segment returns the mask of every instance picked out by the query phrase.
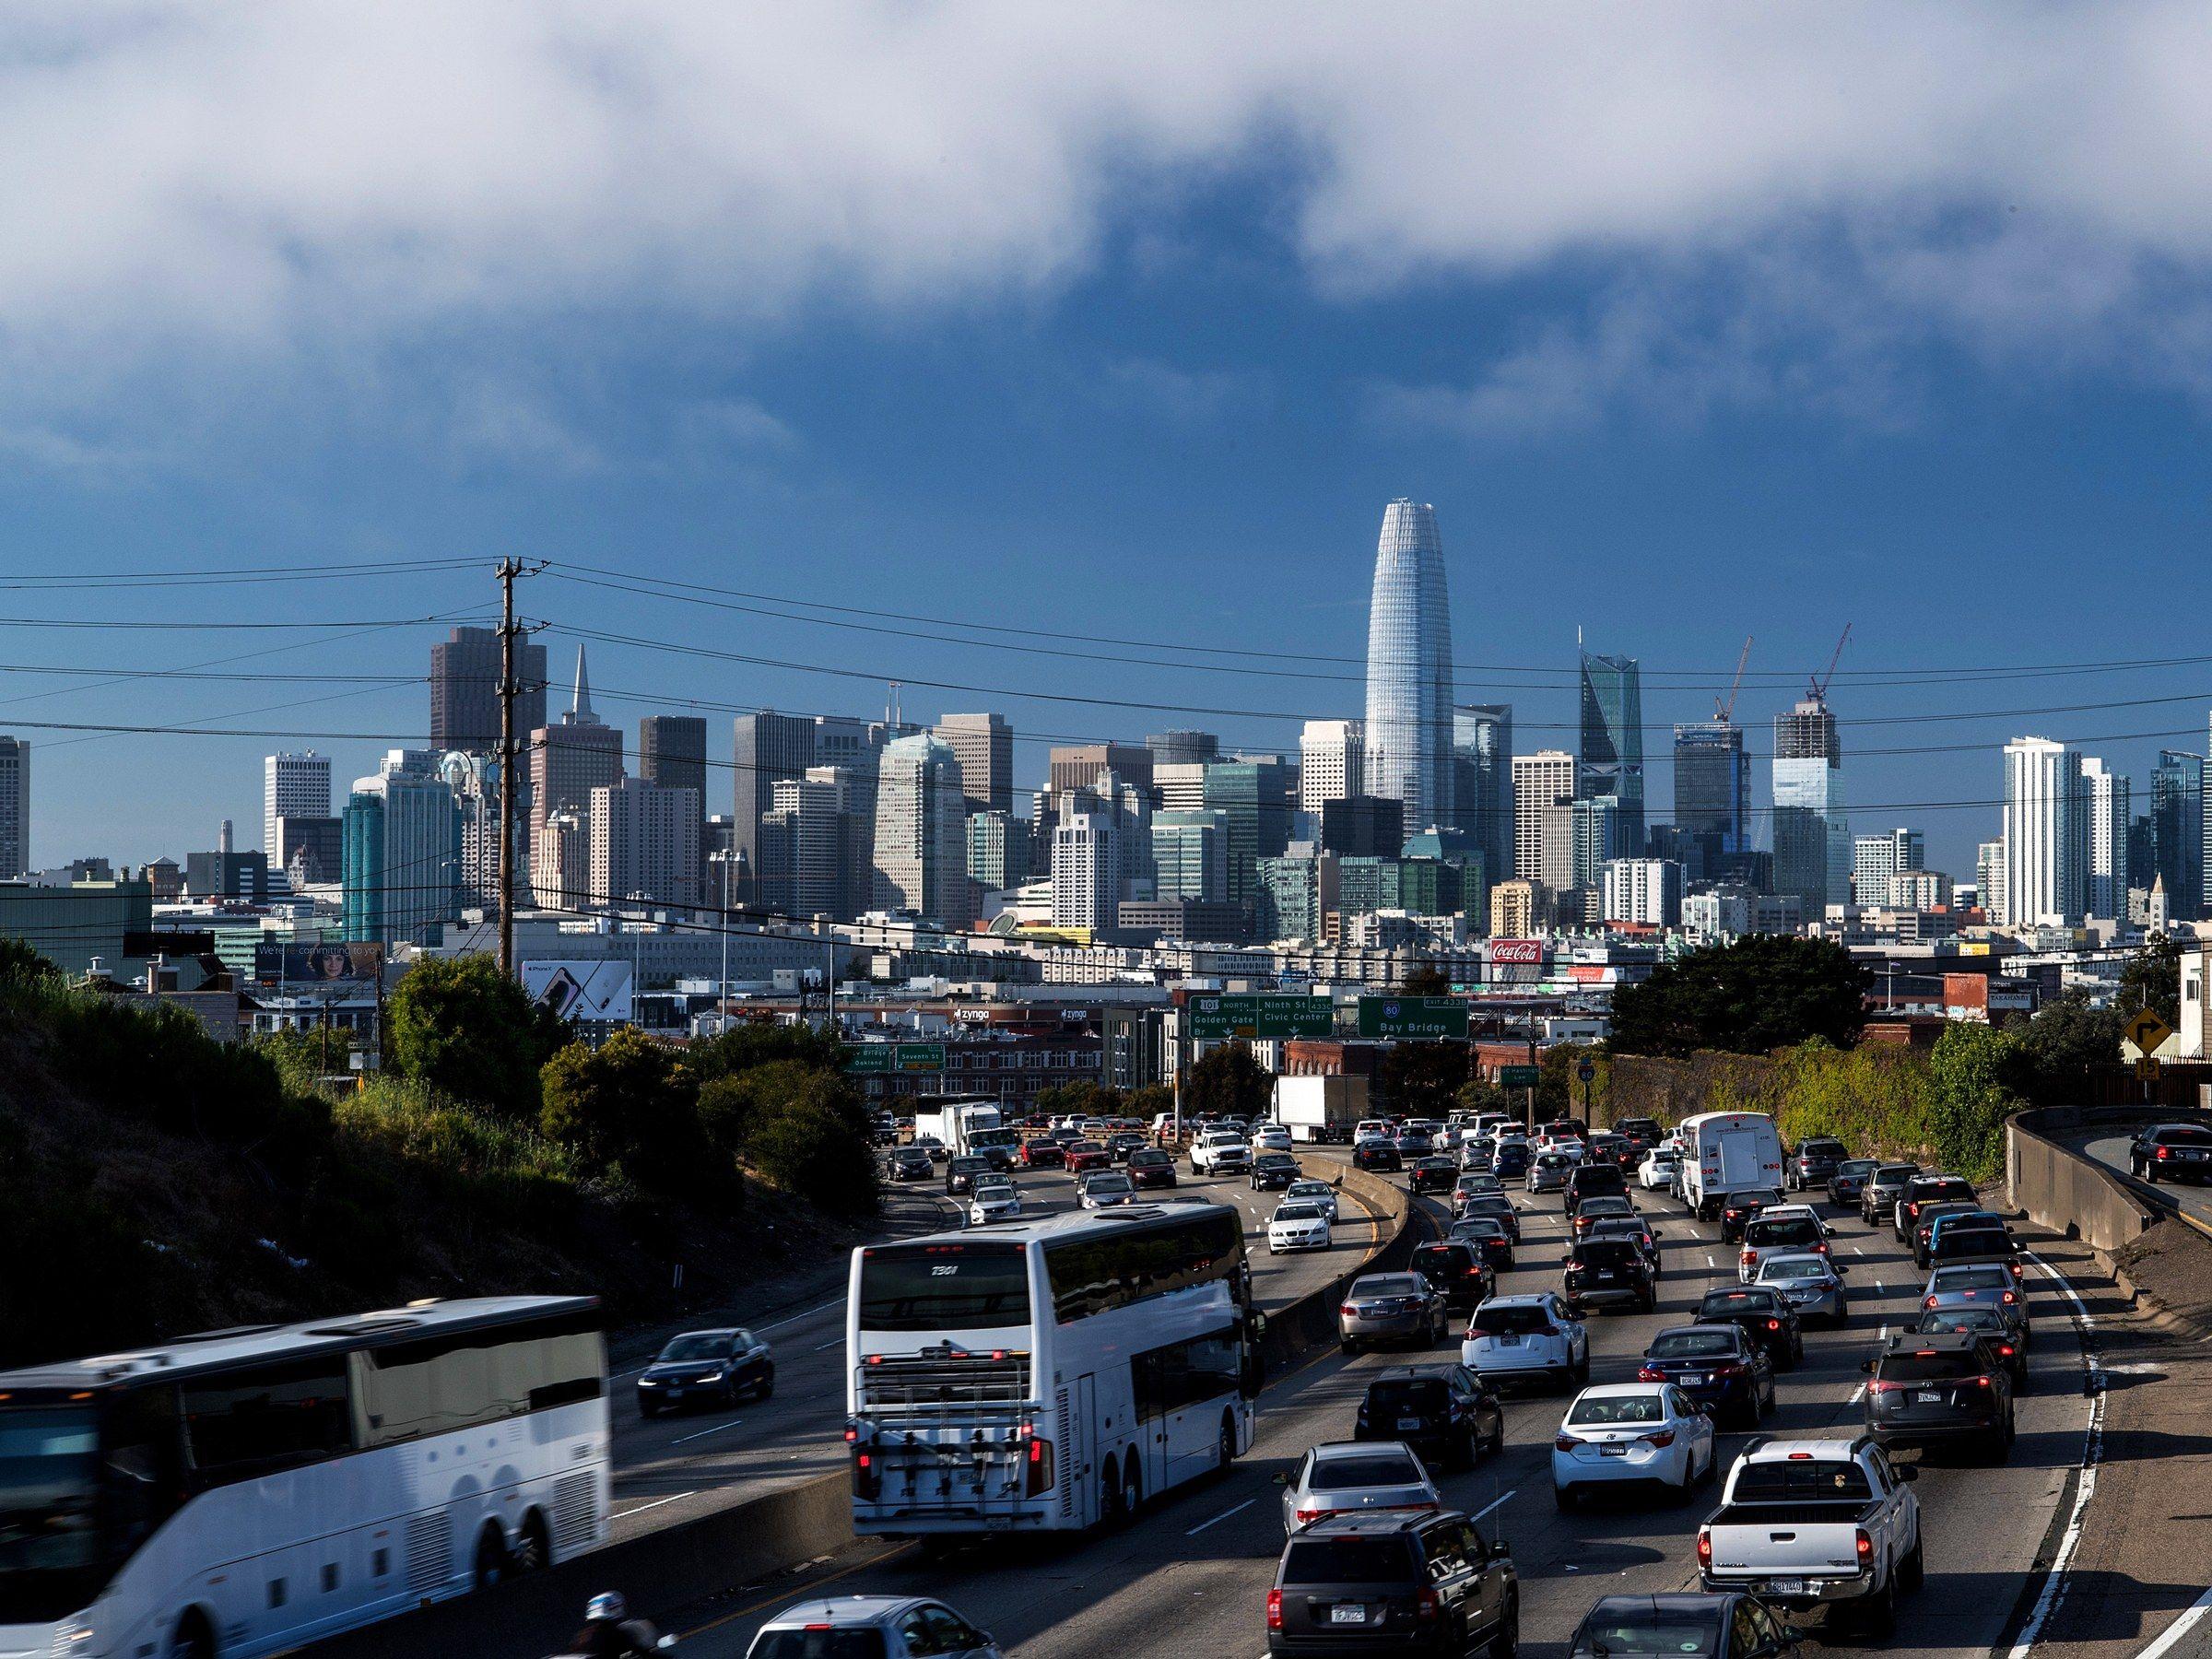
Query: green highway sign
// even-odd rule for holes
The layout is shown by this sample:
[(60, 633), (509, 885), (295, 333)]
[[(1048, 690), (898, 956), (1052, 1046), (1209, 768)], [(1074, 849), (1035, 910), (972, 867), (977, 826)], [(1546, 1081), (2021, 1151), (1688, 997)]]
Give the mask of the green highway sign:
[(940, 1042), (877, 1042), (856, 1045), (845, 1051), (843, 1069), (852, 1074), (875, 1074), (932, 1072), (944, 1070), (946, 1058), (945, 1045)]
[(1524, 1065), (1501, 1066), (1499, 1075), (1500, 1085), (1506, 1088), (1532, 1088), (1539, 1086), (1540, 1067)]
[(1368, 995), (1358, 998), (1359, 1035), (1365, 1038), (1465, 1040), (1468, 1030), (1468, 1005), (1461, 997), (1430, 995)]
[(1328, 1038), (1335, 1028), (1334, 1006), (1328, 998), (1300, 994), (1218, 994), (1190, 996), (1185, 1005), (1188, 1038), (1197, 1041), (1237, 1038), (1272, 1040)]

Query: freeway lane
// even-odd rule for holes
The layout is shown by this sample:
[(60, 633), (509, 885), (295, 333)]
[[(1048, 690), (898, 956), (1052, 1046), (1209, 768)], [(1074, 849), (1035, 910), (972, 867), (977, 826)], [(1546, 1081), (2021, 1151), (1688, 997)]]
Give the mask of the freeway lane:
[[(2116, 1134), (2081, 1134), (2065, 1140), (2092, 1159), (2124, 1175), (2130, 1173), (2129, 1149), (2134, 1135), (2124, 1132)], [(2160, 1191), (2168, 1194), (2183, 1212), (2212, 1228), (2212, 1185), (2164, 1182), (2158, 1183)]]
[[(1347, 1434), (1366, 1374), (1406, 1359), (1391, 1352), (1347, 1361), (1332, 1354), (1279, 1381), (1266, 1393), (1258, 1445), (1226, 1480), (1174, 1493), (1120, 1535), (1059, 1544), (1033, 1539), (924, 1568), (911, 1548), (864, 1555), (838, 1577), (838, 1592), (940, 1593), (1028, 1659), (1260, 1651), (1265, 1643), (1261, 1608), (1282, 1538), (1274, 1477), (1313, 1442)], [(1885, 1651), (1966, 1659), (2010, 1638), (2014, 1611), (2038, 1557), (2053, 1545), (2052, 1519), (2070, 1495), (2089, 1408), (2080, 1385), (2080, 1348), (2060, 1297), (2039, 1282), (2031, 1380), (2018, 1404), (2019, 1440), (2006, 1467), (1928, 1466), (1916, 1488), (1926, 1512), (1929, 1577)], [(1563, 1403), (1555, 1395), (1509, 1403), (1507, 1453), (1446, 1482), (1447, 1494), (1512, 1542), (1524, 1585), (1524, 1641), (1541, 1650), (1561, 1642), (1595, 1596), (1611, 1592), (1658, 1592), (1694, 1583), (1694, 1528), (1712, 1501), (1708, 1494), (1678, 1508), (1628, 1501), (1559, 1516), (1548, 1492), (1548, 1448)], [(1885, 1324), (1894, 1328), (1911, 1316), (1921, 1280), (1897, 1244), (1845, 1218), (1840, 1224), (1839, 1252), (1851, 1271), (1853, 1314), (1845, 1329), (1810, 1333), (1806, 1364), (1782, 1379), (1780, 1409), (1765, 1431), (1797, 1436), (1852, 1430), (1858, 1421), (1859, 1361)], [(1631, 1380), (1640, 1351), (1661, 1325), (1681, 1321), (1706, 1288), (1732, 1280), (1731, 1258), (1712, 1229), (1699, 1227), (1665, 1202), (1646, 1202), (1662, 1232), (1665, 1270), (1658, 1315), (1594, 1315), (1594, 1382)], [(1564, 1233), (1556, 1205), (1536, 1201), (1527, 1209), (1527, 1239), (1507, 1290), (1555, 1286)], [(736, 1659), (767, 1612), (793, 1599), (787, 1592), (694, 1624), (684, 1651), (701, 1659)], [(1742, 1449), (1747, 1437), (1730, 1432), (1721, 1441), (1724, 1460)]]
[[(792, 1482), (843, 1469), (845, 1298), (839, 1295), (808, 1311), (753, 1327), (771, 1343), (777, 1370), (775, 1394), (766, 1402), (747, 1401), (733, 1408), (641, 1417), (627, 1374), (618, 1382), (611, 1400), (616, 1470), (612, 1491), (615, 1538), (619, 1540), (698, 1516)], [(1280, 1194), (1252, 1193), (1244, 1178), (1194, 1177), (1183, 1171), (1176, 1192), (1234, 1204), (1243, 1210), (1259, 1304), (1270, 1311), (1337, 1277), (1376, 1242), (1377, 1221), (1358, 1200), (1346, 1194), (1333, 1247), (1325, 1253), (1270, 1259), (1265, 1250), (1265, 1223)], [(1016, 1176), (1027, 1210), (1042, 1215), (1073, 1206), (1073, 1179), (1056, 1171), (1042, 1171)], [(947, 1204), (946, 1225), (958, 1225), (958, 1212)]]

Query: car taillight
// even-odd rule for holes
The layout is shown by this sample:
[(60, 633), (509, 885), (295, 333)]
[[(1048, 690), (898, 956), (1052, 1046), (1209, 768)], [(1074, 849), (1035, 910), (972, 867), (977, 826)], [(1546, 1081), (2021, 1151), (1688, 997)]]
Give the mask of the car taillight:
[(1266, 1628), (1271, 1630), (1279, 1630), (1283, 1629), (1282, 1609), (1282, 1591), (1278, 1588), (1271, 1588), (1266, 1594)]
[(1986, 1389), (1994, 1386), (1992, 1379), (1986, 1375), (1978, 1375), (1967, 1380), (1973, 1384)]
[(2011, 1290), (2006, 1290), (2002, 1293), (2001, 1300), (2004, 1305), (2012, 1305), (2018, 1302), (2018, 1294)]
[(1639, 1382), (1660, 1382), (1665, 1380), (1662, 1372), (1649, 1366), (1641, 1366), (1636, 1376)]
[(1561, 1452), (1571, 1452), (1583, 1442), (1576, 1437), (1561, 1433), (1555, 1438), (1555, 1450)]
[(1676, 1436), (1672, 1430), (1664, 1430), (1643, 1435), (1640, 1438), (1655, 1447), (1664, 1448), (1673, 1445)]
[(1299, 1525), (1303, 1526), (1332, 1516), (1335, 1512), (1330, 1508), (1300, 1506), (1294, 1511), (1294, 1516)]
[(1729, 1209), (1724, 1212), (1725, 1218), (1731, 1219), (1735, 1219), (1740, 1217), (1741, 1212), (1735, 1209)]
[(2009, 1345), (2000, 1345), (1998, 1351), (2001, 1357), (2008, 1359), (2014, 1357), (2015, 1349)]
[(1436, 1620), (1441, 1614), (1441, 1604), (1437, 1594), (1433, 1589), (1424, 1586), (1419, 1593), (1417, 1606), (1417, 1618), (1424, 1623)]
[(2157, 1150), (2156, 1156), (2159, 1159), (2166, 1159), (2170, 1155), (2168, 1147), (2160, 1147)]
[(1770, 1319), (1765, 1322), (1767, 1328), (1771, 1331), (1780, 1331), (1780, 1321), (1773, 1319)]
[(1931, 1295), (1924, 1299), (1924, 1308), (1932, 1310), (1937, 1306), (1937, 1300), (1935, 1296)]
[(1354, 1304), (1347, 1303), (1340, 1306), (1340, 1314), (1346, 1317), (1356, 1317), (1359, 1312)]
[(1873, 1553), (1873, 1543), (1867, 1532), (1863, 1529), (1857, 1529), (1855, 1535), (1856, 1558), (1863, 1563), (1870, 1560)]
[(1697, 1542), (1697, 1557), (1701, 1569), (1710, 1569), (1712, 1562), (1712, 1547), (1709, 1531), (1701, 1528)]
[(1759, 1259), (1756, 1250), (1746, 1249), (1742, 1253), (1739, 1259), (1744, 1265), (1756, 1265)]
[(1742, 1362), (1730, 1361), (1715, 1368), (1715, 1375), (1726, 1377), (1737, 1377), (1747, 1374), (1747, 1369)]

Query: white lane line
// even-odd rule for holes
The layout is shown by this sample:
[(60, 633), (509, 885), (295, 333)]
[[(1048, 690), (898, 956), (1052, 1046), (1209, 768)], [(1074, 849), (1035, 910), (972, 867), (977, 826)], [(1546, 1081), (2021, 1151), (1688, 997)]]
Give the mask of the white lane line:
[(767, 1324), (751, 1326), (756, 1332), (771, 1331), (798, 1322), (823, 1312), (842, 1306), (846, 1299), (841, 1296), (816, 1307)]
[(1847, 1402), (1848, 1405), (1856, 1405), (1862, 1400), (1865, 1393), (1865, 1384), (1862, 1383), (1856, 1387)]
[(1252, 1507), (1259, 1500), (1255, 1499), (1249, 1500), (1216, 1515), (1194, 1527), (1186, 1530), (1186, 1536), (1193, 1536)]
[(1889, 1334), (1889, 1326), (1886, 1323), (1880, 1326), (1879, 1339), (1885, 1343)]
[(610, 1516), (610, 1520), (621, 1520), (695, 1495), (695, 1491), (687, 1491), (638, 1506), (629, 1510), (614, 1512)]
[(1875, 1280), (1877, 1292), (1887, 1294), (1886, 1284), (1878, 1277)]
[(819, 1352), (833, 1347), (841, 1346), (846, 1340), (844, 1336), (841, 1335), (822, 1344), (816, 1345), (811, 1351)]
[(2198, 1600), (2182, 1613), (2151, 1644), (2141, 1651), (2136, 1659), (2161, 1659), (2212, 1610), (2212, 1589), (2208, 1589)]
[[(2085, 1530), (2086, 1512), (2096, 1488), (2106, 1395), (2100, 1387), (2093, 1393), (2074, 1503), (2067, 1524), (2032, 1610), (2007, 1658), (2027, 1659), (2045, 1625), (2063, 1601), (2068, 1568)], [(2071, 1283), (2031, 1252), (2022, 1253), (2056, 1285), (2071, 1303), (2080, 1342), (2085, 1373), (2093, 1382), (2099, 1370), (2091, 1337), (2095, 1324)]]
[(1712, 1269), (1717, 1269), (1717, 1261), (1712, 1253), (1709, 1253), (1705, 1256), (1706, 1265)]
[(1862, 1248), (1854, 1244), (1853, 1247), (1853, 1253), (1863, 1257), (1865, 1253)]
[(1470, 1520), (1478, 1521), (1501, 1506), (1516, 1495), (1516, 1490), (1509, 1490), (1472, 1516)]
[(677, 1445), (741, 1426), (743, 1419), (733, 1419), (731, 1421), (680, 1437), (671, 1441), (670, 1445)]

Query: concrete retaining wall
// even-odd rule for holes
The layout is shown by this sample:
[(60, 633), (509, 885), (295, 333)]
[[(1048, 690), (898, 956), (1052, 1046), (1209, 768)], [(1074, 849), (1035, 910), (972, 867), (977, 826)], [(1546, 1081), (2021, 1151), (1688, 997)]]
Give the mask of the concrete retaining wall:
[(2109, 1253), (2134, 1240), (2174, 1208), (2171, 1201), (2152, 1187), (2114, 1171), (2060, 1143), (2055, 1136), (2087, 1128), (2161, 1121), (2174, 1114), (2139, 1108), (2061, 1107), (2033, 1110), (2017, 1114), (2006, 1123), (2006, 1169), (2013, 1202), (2037, 1223)]

